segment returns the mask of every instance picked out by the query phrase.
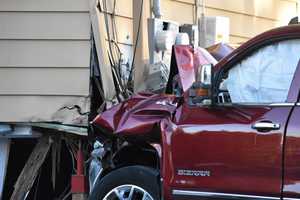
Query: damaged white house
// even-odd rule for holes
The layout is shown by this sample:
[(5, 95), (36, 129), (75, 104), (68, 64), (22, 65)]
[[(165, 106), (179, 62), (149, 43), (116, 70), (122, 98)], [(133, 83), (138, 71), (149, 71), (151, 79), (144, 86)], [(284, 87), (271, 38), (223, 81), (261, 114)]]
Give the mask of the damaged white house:
[[(158, 91), (165, 87), (169, 71), (173, 44), (199, 45), (203, 39), (201, 30), (196, 29), (195, 25), (204, 25), (199, 18), (205, 14), (212, 25), (205, 29), (210, 37), (204, 38), (208, 45), (224, 41), (236, 47), (259, 33), (279, 25), (296, 14), (296, 1), (286, 0), (262, 1), (250, 1), (260, 9), (250, 8), (245, 6), (250, 0), (236, 0), (208, 1), (200, 5), (194, 0), (26, 0), (0, 0), (0, 199), (33, 199), (42, 197), (45, 191), (49, 194), (49, 198), (69, 199), (72, 193), (81, 195), (87, 192), (86, 175), (86, 162), (91, 146), (88, 141), (88, 122), (104, 109), (127, 98), (134, 92), (147, 89)], [(288, 16), (282, 17), (282, 13), (288, 13)]]

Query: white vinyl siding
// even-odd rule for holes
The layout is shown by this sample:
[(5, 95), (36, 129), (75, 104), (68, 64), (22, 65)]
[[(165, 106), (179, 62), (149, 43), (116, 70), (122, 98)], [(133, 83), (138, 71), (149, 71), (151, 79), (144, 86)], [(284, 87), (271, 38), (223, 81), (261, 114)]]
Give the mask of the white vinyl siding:
[[(274, 27), (287, 24), (292, 17), (296, 16), (297, 12), (297, 0), (206, 0), (206, 14), (209, 16), (226, 16), (230, 18), (230, 43), (242, 43), (254, 36)], [(194, 17), (194, 0), (161, 0), (163, 19), (173, 20), (183, 24), (184, 23), (193, 23)], [(116, 9), (116, 19), (120, 33), (119, 42), (124, 43), (130, 42), (132, 45), (132, 0), (117, 0)], [(111, 5), (108, 9), (109, 13), (112, 11)], [(129, 41), (125, 38), (129, 36)]]
[(88, 96), (88, 87), (82, 85), (82, 83), (86, 84), (89, 80), (89, 72), (84, 68), (22, 68), (0, 68), (0, 95), (29, 95), (33, 96), (37, 95), (60, 96)]
[(89, 42), (80, 40), (17, 40), (0, 40), (0, 68), (3, 67), (7, 68), (8, 67), (36, 67), (38, 68), (51, 67), (55, 70), (60, 67), (77, 67), (88, 68), (89, 66), (90, 46)]
[(75, 113), (69, 114), (65, 112), (61, 120), (55, 116), (60, 109), (65, 106), (79, 105), (84, 112), (88, 110), (89, 80), (90, 48), (90, 36), (91, 26), (89, 12), (89, 0), (28, 0), (24, 1), (14, 0), (0, 0), (0, 121), (4, 122), (13, 121), (65, 121), (65, 118), (73, 117)]
[[(297, 0), (206, 0), (206, 15), (211, 16), (225, 16), (230, 18), (230, 43), (240, 43), (244, 42), (258, 34), (259, 34), (265, 31), (281, 25), (287, 25), (291, 18), (297, 15)], [(181, 23), (193, 23), (194, 16), (193, 11), (194, 0), (162, 0), (162, 9), (163, 17), (167, 19), (178, 21)]]

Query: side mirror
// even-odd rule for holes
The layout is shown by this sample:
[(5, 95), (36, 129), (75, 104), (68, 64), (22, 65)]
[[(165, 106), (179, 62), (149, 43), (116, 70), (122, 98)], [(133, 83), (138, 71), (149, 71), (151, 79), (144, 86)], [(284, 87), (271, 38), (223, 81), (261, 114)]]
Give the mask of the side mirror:
[(204, 106), (211, 106), (213, 102), (212, 99), (213, 95), (212, 94), (213, 72), (213, 65), (211, 64), (206, 64), (201, 67), (200, 66), (196, 75), (196, 81), (192, 86), (189, 91), (189, 104), (191, 105)]

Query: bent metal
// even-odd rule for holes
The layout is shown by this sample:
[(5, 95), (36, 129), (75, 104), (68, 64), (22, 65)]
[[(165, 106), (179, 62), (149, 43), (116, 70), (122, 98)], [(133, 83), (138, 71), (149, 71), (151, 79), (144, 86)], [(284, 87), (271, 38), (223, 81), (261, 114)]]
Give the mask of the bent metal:
[[(96, 157), (98, 173), (93, 181), (94, 185), (91, 189), (90, 199), (102, 199), (107, 196), (107, 199), (141, 199), (148, 194), (155, 200), (228, 199), (243, 199), (248, 200), (267, 199), (300, 200), (300, 187), (296, 187), (300, 182), (299, 152), (300, 142), (300, 125), (299, 121), (300, 111), (300, 24), (275, 29), (262, 34), (245, 43), (215, 65), (195, 64), (203, 58), (190, 46), (174, 46), (171, 69), (175, 72), (169, 79), (166, 94), (140, 93), (100, 114), (91, 121), (91, 133), (104, 149), (105, 155)], [(131, 188), (142, 188), (136, 190)]]

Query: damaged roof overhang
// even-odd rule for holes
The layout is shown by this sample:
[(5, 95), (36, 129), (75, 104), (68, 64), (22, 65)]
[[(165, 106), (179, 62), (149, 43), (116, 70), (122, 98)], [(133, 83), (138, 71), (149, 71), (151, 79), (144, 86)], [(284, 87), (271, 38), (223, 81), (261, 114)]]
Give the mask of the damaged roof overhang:
[[(42, 122), (41, 123), (37, 122), (35, 123), (19, 123), (3, 124), (5, 123), (0, 124), (0, 139), (1, 137), (10, 138), (33, 138), (40, 137), (43, 132), (42, 129), (47, 130), (55, 131), (63, 133), (67, 133), (72, 134), (78, 136), (84, 136), (84, 137), (88, 135), (88, 127), (82, 127), (70, 125), (66, 125), (54, 123)], [(35, 128), (43, 128), (38, 131)]]

